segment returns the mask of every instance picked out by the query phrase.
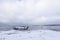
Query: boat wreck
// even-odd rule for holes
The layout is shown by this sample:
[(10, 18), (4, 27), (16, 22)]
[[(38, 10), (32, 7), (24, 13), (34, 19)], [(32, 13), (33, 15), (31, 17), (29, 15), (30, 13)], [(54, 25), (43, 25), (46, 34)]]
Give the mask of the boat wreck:
[(29, 27), (28, 26), (24, 26), (22, 27), (15, 27), (12, 29), (17, 30), (28, 30)]

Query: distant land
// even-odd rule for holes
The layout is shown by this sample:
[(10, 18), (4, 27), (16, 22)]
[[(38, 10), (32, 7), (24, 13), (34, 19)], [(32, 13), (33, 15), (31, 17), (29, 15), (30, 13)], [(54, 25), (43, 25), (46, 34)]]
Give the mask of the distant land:
[(42, 25), (45, 26), (60, 26), (60, 24), (50, 24), (48, 25)]
[(35, 26), (60, 26), (60, 24), (46, 24), (44, 25), (32, 25)]

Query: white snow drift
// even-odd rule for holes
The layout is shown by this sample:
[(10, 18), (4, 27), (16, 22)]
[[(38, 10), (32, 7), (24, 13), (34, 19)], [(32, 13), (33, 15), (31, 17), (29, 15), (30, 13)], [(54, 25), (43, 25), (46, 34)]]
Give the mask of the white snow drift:
[(41, 30), (29, 31), (21, 31), (12, 30), (8, 31), (0, 31), (0, 40), (60, 40), (60, 32), (53, 31), (47, 30)]

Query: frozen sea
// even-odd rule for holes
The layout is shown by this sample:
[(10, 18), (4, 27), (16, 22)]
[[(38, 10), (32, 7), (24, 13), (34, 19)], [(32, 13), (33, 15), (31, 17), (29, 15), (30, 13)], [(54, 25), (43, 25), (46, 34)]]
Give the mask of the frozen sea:
[[(29, 30), (42, 30), (40, 29), (48, 30), (59, 31), (60, 31), (60, 26), (29, 26)], [(14, 27), (0, 27), (0, 31), (4, 31), (13, 30)]]

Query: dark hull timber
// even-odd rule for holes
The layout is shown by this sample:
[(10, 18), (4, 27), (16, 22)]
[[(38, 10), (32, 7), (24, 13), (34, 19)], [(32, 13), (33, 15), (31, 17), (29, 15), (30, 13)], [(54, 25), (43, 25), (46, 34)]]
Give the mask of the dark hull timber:
[(15, 27), (12, 29), (17, 30), (28, 30), (29, 27), (28, 26), (26, 27)]

